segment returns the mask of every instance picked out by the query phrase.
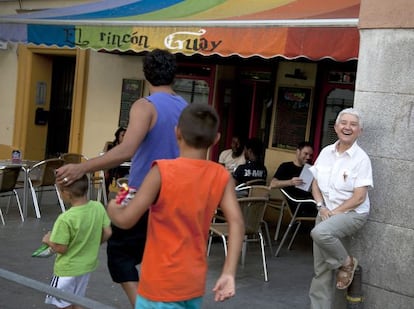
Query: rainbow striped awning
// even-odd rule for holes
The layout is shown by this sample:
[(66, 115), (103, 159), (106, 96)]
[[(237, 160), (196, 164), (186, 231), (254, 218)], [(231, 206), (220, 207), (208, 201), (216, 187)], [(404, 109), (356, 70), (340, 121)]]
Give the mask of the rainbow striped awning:
[(164, 0), (160, 1), (146, 0), (105, 0), (77, 6), (0, 17), (0, 41), (17, 42), (39, 45), (113, 51), (130, 51), (141, 52), (158, 48), (167, 49), (174, 53), (229, 56), (236, 55), (243, 57), (259, 56), (264, 58), (281, 57), (288, 59), (303, 57), (314, 60), (329, 58), (339, 61), (357, 59), (359, 46), (359, 32), (357, 28), (360, 0), (202, 0)]

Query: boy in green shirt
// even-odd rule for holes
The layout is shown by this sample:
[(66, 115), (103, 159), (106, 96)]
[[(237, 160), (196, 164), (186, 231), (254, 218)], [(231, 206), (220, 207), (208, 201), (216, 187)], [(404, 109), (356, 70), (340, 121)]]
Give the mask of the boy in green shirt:
[[(100, 244), (106, 241), (111, 235), (110, 220), (103, 205), (99, 202), (95, 201), (89, 201), (87, 197), (88, 185), (88, 179), (85, 175), (70, 185), (66, 186), (59, 186), (59, 190), (64, 201), (70, 204), (71, 208), (59, 215), (55, 223), (51, 232), (50, 231), (43, 237), (42, 242), (48, 245), (57, 254), (54, 266), (53, 276), (51, 282), (51, 286), (61, 289), (79, 296), (84, 296), (91, 272), (95, 270), (98, 265), (98, 256)], [(64, 300), (47, 295), (45, 303), (54, 305), (58, 308), (79, 308)]]

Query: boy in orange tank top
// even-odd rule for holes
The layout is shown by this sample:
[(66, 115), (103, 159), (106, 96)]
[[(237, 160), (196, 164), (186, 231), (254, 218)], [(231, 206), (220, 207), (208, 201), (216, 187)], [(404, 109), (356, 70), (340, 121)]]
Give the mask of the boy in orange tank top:
[(234, 190), (234, 181), (223, 166), (215, 162), (207, 160), (208, 149), (220, 139), (218, 131), (219, 122), (217, 113), (210, 105), (193, 103), (183, 110), (176, 128), (176, 136), (180, 151), (180, 158), (155, 161), (150, 171), (133, 199), (123, 208), (118, 201), (112, 200), (108, 206), (108, 213), (113, 223), (123, 229), (131, 228), (146, 211), (150, 210), (146, 245), (141, 270), (141, 277), (138, 287), (135, 308), (157, 308), (164, 303), (168, 303), (173, 308), (201, 308), (202, 298), (205, 292), (207, 269), (207, 257), (206, 250), (210, 224), (217, 207), (221, 208), (229, 225), (228, 252), (221, 274), (213, 289), (216, 301), (223, 301), (235, 295), (235, 276), (244, 234), (244, 223)]

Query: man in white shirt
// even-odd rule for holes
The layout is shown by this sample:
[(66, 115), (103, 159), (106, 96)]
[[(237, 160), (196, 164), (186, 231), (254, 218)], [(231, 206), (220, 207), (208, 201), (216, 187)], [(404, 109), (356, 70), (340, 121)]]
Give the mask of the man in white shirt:
[(244, 150), (244, 146), (241, 140), (238, 136), (234, 136), (232, 139), (231, 145), (231, 149), (228, 149), (221, 152), (219, 156), (219, 163), (225, 166), (226, 169), (231, 173), (235, 172), (234, 171), (238, 166), (246, 163), (245, 157), (243, 152)]
[(358, 112), (351, 107), (340, 112), (335, 122), (335, 131), (338, 137), (337, 142), (324, 148), (320, 154), (311, 170), (314, 176), (312, 187), (312, 193), (319, 209), (319, 213), (316, 219), (316, 224), (311, 233), (314, 244), (313, 248), (314, 256), (314, 275), (309, 292), (312, 309), (327, 309), (332, 308), (332, 281), (333, 271), (336, 271), (336, 288), (344, 290), (351, 284), (358, 262), (356, 258), (350, 255), (343, 243), (344, 238), (354, 234), (367, 222), (370, 206), (368, 191), (373, 185), (371, 162), (367, 154), (360, 148), (356, 142), (362, 131), (362, 120)]

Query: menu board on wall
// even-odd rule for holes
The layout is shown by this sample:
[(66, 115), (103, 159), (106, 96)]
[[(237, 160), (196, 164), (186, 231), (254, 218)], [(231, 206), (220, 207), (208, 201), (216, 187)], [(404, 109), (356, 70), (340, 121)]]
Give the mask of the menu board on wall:
[(297, 144), (308, 139), (308, 135), (307, 129), (308, 127), (308, 121), (311, 111), (311, 101), (312, 89), (304, 87), (278, 87), (278, 91), (276, 109), (276, 114), (273, 131), (272, 142), (272, 147), (291, 149), (296, 149)]
[(121, 102), (120, 112), (119, 119), (119, 126), (126, 127), (128, 126), (129, 118), (129, 112), (131, 107), (134, 102), (142, 96), (143, 85), (144, 81), (143, 80), (127, 79), (123, 79), (122, 85)]

